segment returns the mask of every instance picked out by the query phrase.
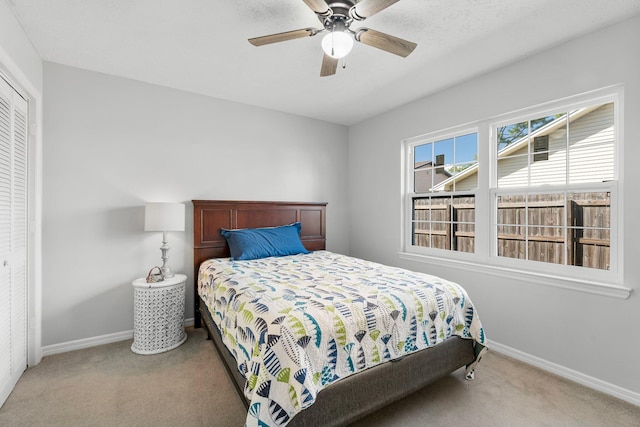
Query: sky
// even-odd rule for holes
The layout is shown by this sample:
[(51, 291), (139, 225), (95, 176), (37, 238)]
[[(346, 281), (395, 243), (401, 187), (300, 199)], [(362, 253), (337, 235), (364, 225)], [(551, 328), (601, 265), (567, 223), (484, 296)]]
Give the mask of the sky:
[(477, 162), (478, 142), (478, 137), (477, 132), (465, 135), (449, 138), (425, 144), (417, 145), (414, 150), (415, 162), (430, 161), (435, 162), (437, 155), (445, 155), (444, 164), (447, 166), (455, 166)]

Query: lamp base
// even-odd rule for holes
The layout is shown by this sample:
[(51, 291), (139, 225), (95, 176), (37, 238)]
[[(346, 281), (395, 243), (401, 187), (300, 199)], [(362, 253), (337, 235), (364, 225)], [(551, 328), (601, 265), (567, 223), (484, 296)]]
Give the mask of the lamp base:
[(173, 278), (175, 275), (172, 271), (170, 267), (167, 265), (163, 265), (161, 268), (162, 274), (164, 279), (166, 279)]
[(168, 264), (168, 256), (167, 252), (169, 251), (170, 247), (168, 244), (167, 234), (166, 230), (163, 234), (163, 244), (160, 249), (161, 249), (162, 255), (163, 264), (161, 268), (161, 271), (163, 275), (164, 279), (173, 278), (175, 275)]

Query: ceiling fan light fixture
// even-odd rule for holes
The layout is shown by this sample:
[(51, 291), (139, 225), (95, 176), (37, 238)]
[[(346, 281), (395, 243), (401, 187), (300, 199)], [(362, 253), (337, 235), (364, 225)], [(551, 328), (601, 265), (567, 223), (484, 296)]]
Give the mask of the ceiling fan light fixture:
[(320, 77), (335, 75), (339, 61), (345, 67), (345, 57), (350, 53), (355, 41), (402, 57), (406, 57), (413, 52), (417, 45), (409, 41), (367, 28), (350, 29), (350, 25), (355, 21), (363, 21), (373, 16), (400, 0), (303, 0), (306, 5), (315, 13), (323, 28), (319, 29), (310, 27), (297, 30), (283, 32), (249, 39), (250, 43), (255, 46), (261, 46), (296, 39), (315, 36), (322, 32), (324, 36), (321, 41), (323, 53)]
[(348, 33), (341, 31), (332, 31), (324, 36), (321, 43), (323, 51), (328, 55), (334, 58), (343, 58), (350, 52), (353, 46), (353, 37)]

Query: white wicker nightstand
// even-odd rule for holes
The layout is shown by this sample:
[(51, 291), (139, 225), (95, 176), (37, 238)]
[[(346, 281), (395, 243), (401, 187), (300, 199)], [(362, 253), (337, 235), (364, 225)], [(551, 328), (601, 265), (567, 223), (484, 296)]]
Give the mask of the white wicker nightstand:
[(182, 274), (177, 274), (173, 277), (157, 283), (147, 283), (145, 278), (139, 278), (132, 282), (134, 289), (134, 338), (131, 350), (136, 353), (145, 355), (161, 353), (176, 348), (185, 342), (187, 338), (184, 327), (185, 287), (187, 276)]

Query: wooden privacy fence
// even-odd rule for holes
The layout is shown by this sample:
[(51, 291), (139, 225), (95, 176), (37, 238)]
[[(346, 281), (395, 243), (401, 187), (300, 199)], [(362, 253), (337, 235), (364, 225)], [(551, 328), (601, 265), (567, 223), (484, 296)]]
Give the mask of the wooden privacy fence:
[[(569, 193), (565, 202), (565, 194), (543, 194), (524, 196), (499, 196), (498, 203), (497, 251), (499, 256), (563, 264), (573, 265), (608, 270), (610, 265), (610, 194), (606, 192), (593, 193)], [(473, 252), (475, 236), (474, 220), (475, 206), (473, 197), (414, 199), (414, 245), (468, 252)]]
[(452, 198), (414, 199), (414, 206), (414, 231), (414, 245), (426, 247), (430, 247), (467, 252), (474, 252), (475, 232), (475, 197), (455, 197), (452, 204)]

